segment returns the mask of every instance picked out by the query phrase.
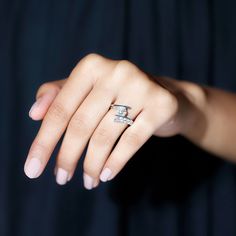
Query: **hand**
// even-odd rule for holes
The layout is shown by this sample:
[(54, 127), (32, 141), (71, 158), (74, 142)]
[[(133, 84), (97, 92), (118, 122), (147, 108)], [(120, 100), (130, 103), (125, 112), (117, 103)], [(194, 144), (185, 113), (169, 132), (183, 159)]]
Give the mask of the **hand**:
[[(172, 83), (164, 78), (157, 78), (156, 82), (152, 77), (146, 74), (128, 61), (114, 61), (95, 54), (90, 54), (81, 60), (67, 79), (44, 84), (38, 90), (35, 103), (30, 112), (31, 118), (35, 120), (43, 120), (40, 129), (31, 146), (25, 165), (25, 173), (30, 178), (36, 178), (40, 176), (61, 136), (65, 133), (57, 158), (55, 170), (57, 184), (64, 184), (71, 179), (81, 155), (88, 143), (88, 147), (83, 165), (84, 173), (84, 184), (87, 189), (91, 189), (97, 186), (100, 180), (104, 182), (113, 179), (136, 152), (152, 135), (165, 136), (170, 136), (181, 132), (182, 117), (179, 113), (181, 104), (184, 104), (175, 93), (175, 89), (167, 87), (163, 82)], [(127, 116), (135, 122), (131, 125), (114, 122), (116, 110), (110, 108), (112, 104), (123, 104), (131, 107)]]

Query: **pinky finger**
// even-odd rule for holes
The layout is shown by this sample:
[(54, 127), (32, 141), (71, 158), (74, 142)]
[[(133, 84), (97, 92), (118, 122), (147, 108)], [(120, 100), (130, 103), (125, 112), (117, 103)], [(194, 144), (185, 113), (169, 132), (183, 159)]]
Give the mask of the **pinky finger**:
[(41, 85), (37, 93), (35, 102), (32, 106), (29, 112), (29, 116), (34, 120), (42, 120), (47, 112), (48, 109), (57, 95), (60, 91), (64, 83), (64, 80), (59, 80), (61, 81), (55, 81)]
[(110, 155), (105, 164), (101, 173), (100, 178), (101, 182), (105, 182), (114, 178), (122, 169), (126, 164), (132, 157), (142, 146), (152, 135), (154, 131), (154, 126), (147, 122), (146, 115), (143, 111), (135, 120), (132, 126), (126, 129), (122, 135), (118, 143)]

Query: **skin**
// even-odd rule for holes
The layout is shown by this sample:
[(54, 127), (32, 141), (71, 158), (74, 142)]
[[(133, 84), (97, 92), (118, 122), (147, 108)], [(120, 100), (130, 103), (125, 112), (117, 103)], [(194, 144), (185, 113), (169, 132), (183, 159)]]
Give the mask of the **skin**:
[[(27, 157), (24, 169), (27, 176), (31, 178), (36, 178), (40, 176), (45, 168), (57, 143), (64, 133), (63, 140), (57, 158), (55, 170), (57, 183), (62, 185), (67, 183), (72, 177), (78, 162), (87, 144), (89, 144), (83, 164), (85, 188), (90, 189), (98, 186), (99, 182), (111, 180), (120, 172), (125, 165), (147, 140), (153, 135), (161, 137), (168, 137), (179, 134), (184, 136), (200, 147), (208, 151), (231, 161), (236, 161), (236, 149), (234, 143), (236, 139), (236, 105), (236, 95), (215, 89), (202, 87), (192, 83), (161, 77), (153, 77), (142, 71), (133, 64), (127, 61), (116, 61), (108, 59), (96, 54), (89, 54), (78, 63), (67, 79), (43, 84), (39, 89), (36, 96), (36, 101), (29, 113), (30, 117), (34, 120), (42, 120), (41, 127), (32, 144)], [(131, 125), (113, 122), (116, 111), (110, 108), (112, 103), (129, 105), (131, 108), (128, 115), (135, 122)]]

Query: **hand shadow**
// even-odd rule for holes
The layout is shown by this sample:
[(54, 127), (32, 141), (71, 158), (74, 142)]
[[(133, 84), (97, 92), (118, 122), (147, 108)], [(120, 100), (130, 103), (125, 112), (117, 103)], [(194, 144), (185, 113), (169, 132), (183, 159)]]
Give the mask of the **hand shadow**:
[(208, 153), (195, 146), (184, 138), (180, 136), (176, 136), (171, 138), (161, 138), (153, 137), (140, 149), (116, 178), (114, 179), (110, 189), (110, 194), (112, 199), (119, 204), (125, 206), (129, 206), (138, 202), (148, 190), (151, 204), (158, 205), (168, 202), (179, 203), (185, 200), (194, 189), (213, 175), (217, 170), (222, 162), (219, 158), (214, 157)]

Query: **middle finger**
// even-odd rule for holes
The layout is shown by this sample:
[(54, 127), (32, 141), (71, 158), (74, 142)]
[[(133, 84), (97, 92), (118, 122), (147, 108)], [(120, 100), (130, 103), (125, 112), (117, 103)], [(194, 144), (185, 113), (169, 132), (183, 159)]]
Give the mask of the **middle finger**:
[(109, 109), (112, 102), (115, 98), (115, 92), (111, 87), (109, 90), (101, 88), (101, 86), (95, 86), (94, 88), (83, 102), (71, 119), (66, 131), (61, 147), (58, 154), (56, 168), (56, 180), (58, 184), (65, 184), (72, 176), (76, 167), (77, 163), (83, 152), (87, 144), (90, 137), (100, 121)]

